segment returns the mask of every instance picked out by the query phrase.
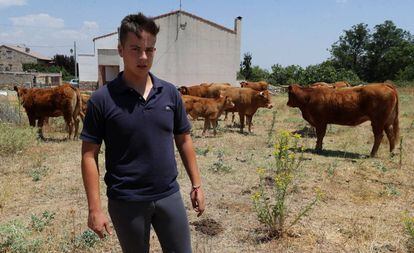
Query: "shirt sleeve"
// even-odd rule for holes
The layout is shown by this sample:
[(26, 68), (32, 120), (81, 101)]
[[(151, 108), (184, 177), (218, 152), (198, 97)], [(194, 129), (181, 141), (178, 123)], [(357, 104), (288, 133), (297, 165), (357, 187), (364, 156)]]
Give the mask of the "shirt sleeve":
[(95, 106), (93, 102), (89, 99), (87, 103), (87, 110), (83, 124), (83, 128), (80, 137), (81, 140), (97, 144), (101, 144), (104, 137), (104, 118), (102, 112)]
[(191, 125), (189, 122), (185, 108), (180, 94), (179, 94), (177, 90), (175, 94), (176, 96), (176, 109), (174, 113), (174, 127), (173, 131), (174, 135), (177, 135), (185, 133), (189, 133), (191, 129)]

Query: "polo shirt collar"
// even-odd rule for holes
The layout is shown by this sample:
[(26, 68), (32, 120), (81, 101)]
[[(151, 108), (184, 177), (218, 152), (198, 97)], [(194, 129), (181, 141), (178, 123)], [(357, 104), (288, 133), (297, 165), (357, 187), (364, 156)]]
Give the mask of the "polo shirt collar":
[[(117, 93), (122, 93), (131, 89), (129, 86), (128, 88), (128, 86), (123, 78), (123, 71), (119, 73), (116, 79), (114, 87)], [(150, 72), (149, 73), (150, 77), (152, 81), (153, 85), (152, 89), (155, 91), (159, 91), (162, 87), (161, 80), (159, 79), (154, 75)]]

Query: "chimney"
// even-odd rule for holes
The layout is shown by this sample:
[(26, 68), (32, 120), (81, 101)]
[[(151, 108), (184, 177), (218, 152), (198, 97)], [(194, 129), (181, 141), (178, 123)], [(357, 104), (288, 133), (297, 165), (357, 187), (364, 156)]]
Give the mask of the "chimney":
[(30, 53), (30, 48), (26, 47), (25, 50), (26, 53)]
[(243, 17), (239, 16), (235, 19), (234, 31), (235, 29), (236, 34), (240, 36), (241, 34), (241, 24), (242, 18)]

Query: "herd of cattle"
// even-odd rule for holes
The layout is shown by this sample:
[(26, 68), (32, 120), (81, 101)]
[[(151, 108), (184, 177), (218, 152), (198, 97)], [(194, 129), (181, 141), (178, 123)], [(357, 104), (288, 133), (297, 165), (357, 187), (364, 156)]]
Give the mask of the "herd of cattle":
[[(398, 106), (398, 92), (391, 83), (380, 83), (351, 87), (345, 82), (338, 82), (330, 84), (319, 82), (306, 87), (295, 85), (289, 85), (287, 106), (299, 108), (304, 119), (316, 129), (317, 138), (316, 151), (322, 151), (322, 142), (326, 132), (327, 124), (333, 124), (355, 126), (370, 120), (375, 139), (371, 153), (371, 157), (375, 156), (385, 132), (389, 141), (391, 153), (394, 148), (399, 135)], [(239, 113), (240, 123), (240, 131), (243, 132), (246, 119), (249, 132), (251, 132), (252, 118), (259, 107), (272, 108), (271, 99), (271, 93), (266, 82), (242, 82), (240, 87), (234, 87), (227, 83), (205, 83), (188, 87), (183, 85), (178, 89), (182, 95), (182, 99), (188, 115), (193, 119), (204, 118), (203, 136), (211, 124), (215, 135), (218, 119), (225, 111), (227, 119), (227, 113), (232, 112), (234, 117), (235, 112)], [(63, 116), (67, 126), (69, 140), (74, 130), (73, 138), (77, 137), (80, 118), (83, 120), (89, 95), (81, 94), (79, 90), (67, 84), (52, 88), (42, 89), (36, 88), (28, 89), (15, 86), (20, 102), (25, 109), (31, 126), (38, 125), (40, 134), (43, 138), (42, 127), (49, 117)]]

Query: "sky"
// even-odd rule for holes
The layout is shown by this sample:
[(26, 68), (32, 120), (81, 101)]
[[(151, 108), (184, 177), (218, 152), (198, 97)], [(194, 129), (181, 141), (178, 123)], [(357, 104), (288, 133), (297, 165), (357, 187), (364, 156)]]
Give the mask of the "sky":
[[(275, 64), (286, 66), (294, 64), (304, 67), (313, 64), (317, 64), (329, 58), (331, 45), (337, 41), (344, 30), (349, 30), (355, 24), (366, 23), (372, 32), (375, 25), (381, 24), (386, 20), (391, 20), (399, 27), (414, 34), (414, 1), (410, 0), (191, 0), (181, 0), (182, 10), (232, 29), (234, 28), (234, 18), (242, 16), (241, 60), (246, 52), (252, 53), (252, 64), (268, 69)], [(0, 44), (27, 45), (31, 50), (51, 57), (56, 54), (71, 54), (70, 50), (76, 40), (78, 53), (93, 53), (92, 38), (116, 31), (123, 17), (132, 13), (141, 12), (149, 16), (156, 16), (180, 9), (180, 0), (77, 0), (0, 0)]]

